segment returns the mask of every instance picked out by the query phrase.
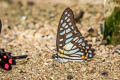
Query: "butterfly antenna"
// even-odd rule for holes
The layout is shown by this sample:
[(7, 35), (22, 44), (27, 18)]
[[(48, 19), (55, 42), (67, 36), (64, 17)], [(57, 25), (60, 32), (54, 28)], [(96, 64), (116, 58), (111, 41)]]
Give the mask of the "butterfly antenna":
[(24, 55), (20, 56), (11, 56), (15, 59), (22, 59), (27, 57), (29, 55)]

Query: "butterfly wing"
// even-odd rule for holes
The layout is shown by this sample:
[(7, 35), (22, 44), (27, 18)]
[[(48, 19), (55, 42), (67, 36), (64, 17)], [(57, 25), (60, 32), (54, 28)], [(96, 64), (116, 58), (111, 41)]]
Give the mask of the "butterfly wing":
[(77, 35), (82, 36), (77, 27), (76, 26), (74, 19), (73, 11), (69, 8), (66, 8), (63, 13), (59, 22), (57, 34), (56, 44), (57, 48), (57, 51), (60, 52), (61, 48), (62, 50), (65, 45), (66, 44), (72, 41), (75, 35), (76, 36)]
[(0, 61), (0, 67), (5, 70), (11, 70), (12, 68), (12, 66), (10, 64), (3, 61)]
[(75, 39), (72, 40), (72, 44), (73, 42), (74, 44), (71, 49), (71, 50), (68, 51), (69, 55), (70, 56), (74, 56), (81, 57), (81, 59), (90, 58), (92, 58), (94, 55), (94, 48), (93, 50), (91, 46), (93, 45), (89, 44), (88, 45), (88, 41), (83, 39), (85, 38), (81, 36), (77, 36), (73, 38)]
[(83, 59), (90, 58), (92, 58), (94, 53), (94, 50), (92, 49), (90, 44), (88, 44), (86, 40), (85, 41), (83, 36), (82, 38), (82, 35), (78, 29), (75, 23), (74, 16), (72, 10), (70, 8), (66, 8), (63, 13), (60, 20), (58, 27), (57, 36), (56, 44), (57, 48), (57, 52), (58, 52), (57, 54), (53, 55), (53, 58), (60, 62), (75, 61), (83, 61)]

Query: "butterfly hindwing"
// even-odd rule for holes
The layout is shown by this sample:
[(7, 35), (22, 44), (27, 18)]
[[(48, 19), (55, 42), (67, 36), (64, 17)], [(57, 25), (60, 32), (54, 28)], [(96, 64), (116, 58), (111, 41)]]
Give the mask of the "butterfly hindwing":
[[(76, 48), (79, 48), (79, 51), (77, 51), (74, 53), (72, 54), (76, 55), (74, 54), (79, 55), (82, 57), (82, 56), (85, 57), (89, 57), (89, 58), (93, 57), (94, 53), (94, 49), (91, 48), (92, 45), (87, 43), (89, 42), (86, 40), (84, 40), (84, 37), (78, 36), (73, 39), (73, 43), (76, 43), (73, 45), (78, 47)], [(74, 47), (73, 46), (73, 48), (74, 48)]]
[(10, 64), (3, 61), (0, 61), (0, 67), (5, 70), (11, 70), (12, 68), (12, 66)]

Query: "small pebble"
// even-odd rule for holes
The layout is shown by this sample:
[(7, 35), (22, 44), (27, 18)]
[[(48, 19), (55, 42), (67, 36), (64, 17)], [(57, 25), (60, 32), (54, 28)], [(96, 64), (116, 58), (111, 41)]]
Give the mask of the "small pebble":
[(100, 38), (96, 37), (96, 42), (100, 41)]
[(114, 51), (120, 55), (120, 49), (117, 49)]
[(73, 76), (72, 75), (68, 75), (67, 78), (67, 80), (73, 80)]
[(86, 70), (85, 66), (84, 68), (83, 66), (81, 69), (82, 72), (85, 72)]
[(2, 40), (2, 43), (5, 44), (7, 43), (7, 40)]
[(19, 73), (24, 73), (24, 71), (22, 70), (18, 70)]
[(45, 62), (44, 65), (48, 65), (49, 64)]
[(105, 58), (109, 57), (110, 56), (106, 53), (102, 55), (104, 59)]
[(93, 37), (92, 40), (93, 43), (97, 42), (96, 41), (96, 37)]
[(53, 19), (55, 15), (51, 12), (50, 13), (49, 11), (48, 16), (51, 20), (52, 17)]
[(78, 22), (79, 22), (82, 17), (83, 19), (84, 13), (84, 11), (80, 10), (75, 17), (75, 21)]
[(102, 45), (107, 45), (107, 40), (103, 40), (101, 44)]
[(11, 26), (8, 26), (8, 29), (11, 30)]
[(25, 21), (27, 18), (27, 16), (23, 16), (21, 19), (21, 21)]
[(97, 36), (98, 36), (97, 30), (96, 32), (93, 28), (90, 28), (88, 31), (90, 36), (96, 37)]
[(93, 28), (89, 28), (88, 32), (95, 32)]
[(101, 74), (104, 76), (108, 76), (108, 72), (102, 72)]
[(27, 4), (32, 6), (33, 4), (34, 6), (34, 0), (28, 0)]
[(88, 72), (90, 73), (93, 73), (94, 71), (94, 69), (92, 68), (88, 68)]
[(114, 47), (113, 52), (118, 53), (120, 56), (120, 45), (118, 45)]

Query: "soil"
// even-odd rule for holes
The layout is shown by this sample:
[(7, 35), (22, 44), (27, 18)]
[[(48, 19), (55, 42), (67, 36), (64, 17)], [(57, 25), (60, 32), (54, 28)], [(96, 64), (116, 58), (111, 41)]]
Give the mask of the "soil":
[[(101, 24), (104, 28), (104, 7), (103, 0), (50, 0), (1, 0), (0, 3), (0, 18), (2, 21), (3, 26), (1, 35), (0, 36), (0, 48), (4, 48), (7, 51), (11, 52), (13, 56), (23, 55), (27, 55), (29, 56), (25, 59), (17, 60), (17, 65), (12, 66), (12, 70), (10, 71), (6, 71), (2, 69), (0, 69), (0, 76), (1, 80), (73, 80), (86, 80), (119, 80), (120, 78), (120, 53), (114, 52), (114, 49), (116, 49), (114, 45), (106, 45), (102, 43), (102, 40), (103, 36), (101, 33), (100, 25), (101, 27)], [(92, 59), (86, 61), (80, 62), (73, 62), (61, 63), (56, 61), (52, 59), (52, 55), (56, 53), (56, 37), (58, 25), (61, 16), (63, 11), (67, 7), (71, 8), (76, 16), (81, 10), (84, 11), (84, 15), (82, 19), (76, 23), (77, 26), (82, 34), (88, 41), (88, 42), (92, 44), (96, 54)], [(90, 28), (94, 29), (94, 30), (90, 36), (88, 31)]]

